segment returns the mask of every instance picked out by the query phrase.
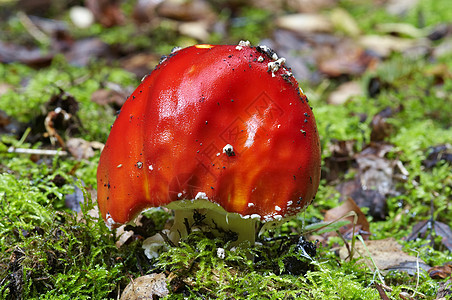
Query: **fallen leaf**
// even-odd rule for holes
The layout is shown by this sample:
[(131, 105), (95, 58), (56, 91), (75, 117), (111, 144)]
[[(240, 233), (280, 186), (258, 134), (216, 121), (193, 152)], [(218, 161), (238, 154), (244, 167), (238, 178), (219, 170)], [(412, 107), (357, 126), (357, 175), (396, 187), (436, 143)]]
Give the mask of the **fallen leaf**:
[(430, 240), (432, 244), (435, 240), (435, 236), (439, 236), (442, 238), (441, 243), (450, 251), (452, 251), (452, 230), (447, 224), (431, 219), (429, 220), (425, 220), (420, 222), (413, 226), (412, 232), (407, 238), (408, 241), (414, 240), (420, 237), (421, 238)]
[(451, 55), (452, 51), (452, 38), (447, 38), (434, 48), (432, 54), (433, 58), (438, 59)]
[(403, 110), (403, 106), (399, 106), (395, 108), (387, 107), (382, 110), (375, 115), (372, 120), (370, 124), (371, 128), (371, 134), (370, 138), (372, 142), (377, 142), (382, 141), (388, 137), (389, 137), (392, 132), (393, 128), (391, 123), (387, 122), (387, 119), (393, 116)]
[(444, 38), (448, 36), (452, 35), (452, 24), (447, 24), (441, 23), (443, 24), (434, 25), (433, 28), (428, 35), (428, 38), (433, 41), (436, 41)]
[[(310, 0), (298, 0), (296, 1), (291, 1), (281, 2), (283, 3), (290, 6), (294, 11), (306, 13), (315, 13), (331, 7), (337, 6), (337, 4), (338, 0), (318, 0), (314, 1)], [(263, 0), (255, 0), (255, 2), (260, 6), (261, 1)], [(274, 2), (278, 2), (276, 1), (271, 1)]]
[(131, 280), (131, 281), (124, 290), (121, 296), (120, 300), (127, 300), (150, 299), (154, 299), (154, 296), (161, 297), (165, 297), (169, 295), (169, 291), (167, 287), (166, 278), (165, 273), (153, 273), (148, 275), (142, 276)]
[(387, 204), (386, 197), (377, 191), (370, 189), (363, 189), (359, 176), (359, 175), (353, 180), (347, 181), (342, 183), (337, 186), (337, 190), (341, 193), (341, 198), (346, 198), (351, 197), (359, 207), (367, 207), (368, 209), (367, 214), (371, 216), (376, 220), (384, 220), (387, 215)]
[(181, 34), (195, 39), (204, 42), (208, 40), (209, 36), (209, 25), (207, 22), (201, 21), (197, 21), (193, 22), (184, 22), (179, 25), (178, 29)]
[(355, 157), (358, 167), (359, 176), (363, 189), (372, 189), (376, 190), (383, 195), (387, 195), (393, 191), (393, 177), (395, 162), (385, 158), (385, 154), (391, 150), (393, 146), (389, 144), (379, 143), (371, 143), (360, 152), (356, 154)]
[[(394, 238), (388, 238), (386, 239), (365, 241), (366, 249), (363, 244), (358, 242), (355, 245), (355, 249), (358, 257), (361, 257), (360, 261), (363, 261), (373, 272), (375, 269), (372, 259), (378, 269), (384, 274), (385, 274), (391, 271), (401, 272), (400, 271), (406, 272), (410, 275), (413, 275), (417, 273), (417, 263), (419, 263), (419, 268), (427, 271), (430, 267), (425, 262), (418, 258), (410, 255), (402, 251), (402, 246), (398, 244)], [(345, 260), (348, 256), (348, 251), (346, 247), (342, 247), (339, 251), (340, 258)]]
[(84, 195), (82, 190), (76, 185), (74, 185), (74, 193), (65, 195), (65, 207), (69, 209), (78, 213), (81, 211), (81, 205), (83, 204), (84, 200)]
[(78, 160), (84, 159), (88, 159), (94, 156), (95, 154), (94, 150), (102, 150), (104, 144), (95, 141), (91, 142), (80, 138), (71, 138), (67, 140), (66, 145), (68, 151)]
[(398, 15), (400, 16), (405, 14), (410, 10), (416, 6), (419, 1), (420, 0), (388, 0), (386, 4), (386, 8), (387, 12), (394, 15)]
[(329, 104), (336, 105), (340, 105), (345, 103), (350, 99), (356, 96), (358, 96), (363, 95), (363, 91), (360, 83), (355, 81), (350, 81), (342, 84), (338, 87), (329, 95), (328, 100), (327, 100)]
[(126, 94), (122, 91), (118, 90), (106, 89), (101, 89), (94, 91), (91, 95), (91, 101), (92, 101), (100, 105), (105, 105), (110, 104), (114, 107), (119, 109), (124, 103), (125, 102), (127, 98)]
[(450, 264), (446, 264), (442, 266), (435, 266), (429, 269), (428, 272), (429, 276), (433, 279), (444, 279), (450, 276), (452, 272), (452, 265)]
[(395, 36), (414, 38), (418, 38), (426, 36), (425, 35), (425, 31), (418, 28), (410, 24), (406, 23), (383, 23), (381, 24), (377, 24), (376, 27), (377, 31), (384, 34), (389, 34)]
[(331, 22), (334, 24), (335, 28), (336, 28), (350, 36), (355, 37), (359, 35), (360, 34), (360, 30), (357, 22), (352, 16), (349, 12), (342, 8), (336, 8), (332, 10), (330, 17)]
[(384, 158), (379, 157), (374, 155), (358, 155), (356, 158), (356, 162), (358, 163), (360, 175), (359, 177), (363, 189), (372, 189), (377, 191), (383, 195), (388, 194), (393, 188), (393, 183), (392, 179), (393, 173), (393, 167), (391, 164), (391, 162)]
[(351, 167), (352, 163), (355, 161), (354, 157), (356, 150), (356, 140), (333, 140), (329, 147), (330, 156), (325, 158), (324, 161), (326, 171), (322, 170), (322, 178), (325, 178), (329, 182), (336, 180)]
[(367, 49), (376, 53), (381, 57), (385, 57), (389, 56), (393, 52), (402, 52), (416, 45), (416, 40), (405, 38), (396, 37), (387, 35), (386, 36), (372, 35), (362, 36), (359, 40), (360, 44)]
[(23, 125), (13, 118), (7, 115), (6, 112), (0, 109), (0, 134), (10, 134), (14, 135), (19, 134), (19, 133), (22, 129)]
[(280, 29), (276, 29), (274, 35), (274, 39), (266, 39), (262, 41), (262, 44), (266, 45), (276, 51), (278, 56), (286, 58), (290, 65), (291, 71), (295, 77), (301, 81), (315, 82), (319, 83), (321, 78), (316, 68), (311, 68), (309, 67), (315, 65), (314, 50), (309, 43), (295, 32), (288, 30)]
[(374, 283), (377, 290), (379, 294), (381, 299), (384, 300), (390, 300), (390, 299), (386, 294), (382, 286), (382, 285), (377, 282)]
[(332, 32), (333, 27), (329, 19), (321, 15), (315, 14), (289, 14), (277, 18), (275, 22), (277, 27), (284, 29), (289, 30), (300, 33), (325, 32)]
[(86, 7), (91, 11), (98, 22), (105, 27), (110, 27), (124, 24), (125, 18), (120, 6), (120, 1), (114, 0), (86, 0), (85, 3)]
[(159, 5), (155, 9), (157, 13), (160, 17), (168, 18), (180, 21), (188, 21), (211, 20), (216, 18), (214, 12), (210, 6), (208, 1), (198, 0), (185, 1), (173, 0), (167, 0), (165, 1), (159, 1)]
[(67, 60), (72, 64), (78, 66), (86, 66), (96, 58), (108, 59), (112, 54), (108, 45), (98, 38), (93, 37), (91, 38), (79, 39), (72, 44), (70, 48), (63, 52)]
[(348, 39), (344, 39), (337, 43), (327, 51), (323, 52), (319, 51), (317, 57), (319, 70), (326, 75), (333, 77), (337, 77), (343, 75), (360, 75), (365, 72), (369, 68), (375, 66), (377, 62), (376, 58), (371, 55), (362, 48)]
[(452, 146), (449, 144), (443, 144), (441, 145), (433, 146), (428, 149), (428, 155), (426, 159), (422, 161), (422, 164), (428, 169), (430, 169), (437, 165), (437, 164), (441, 162), (445, 162), (451, 164), (452, 164)]
[(0, 63), (6, 63), (19, 62), (29, 66), (36, 67), (44, 67), (49, 66), (55, 54), (51, 52), (46, 53), (37, 47), (31, 48), (27, 48), (23, 46), (11, 44), (0, 41)]
[[(361, 210), (356, 204), (353, 199), (349, 197), (339, 206), (331, 209), (326, 212), (324, 218), (324, 222), (330, 222), (336, 220), (341, 217), (352, 211), (356, 213), (357, 217), (357, 222), (355, 225), (355, 229), (354, 234), (353, 229), (354, 217), (352, 216), (345, 218), (350, 221), (350, 223), (340, 228), (339, 231), (345, 238), (350, 239), (353, 233), (354, 235), (361, 234), (365, 240), (370, 236), (369, 224), (364, 214)], [(331, 232), (326, 234), (329, 236), (334, 235)]]

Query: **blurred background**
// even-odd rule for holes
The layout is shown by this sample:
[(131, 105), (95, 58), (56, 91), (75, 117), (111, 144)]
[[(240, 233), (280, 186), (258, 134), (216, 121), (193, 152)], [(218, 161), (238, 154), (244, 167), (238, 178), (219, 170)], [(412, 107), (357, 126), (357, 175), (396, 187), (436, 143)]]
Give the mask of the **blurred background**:
[(69, 63), (78, 66), (85, 66), (91, 62), (101, 60), (128, 70), (140, 77), (152, 70), (162, 54), (168, 54), (174, 46), (183, 47), (198, 43), (235, 44), (242, 40), (249, 40), (253, 45), (264, 44), (271, 47), (287, 60), (299, 81), (318, 84), (327, 77), (356, 76), (363, 73), (369, 68), (375, 68), (378, 61), (396, 51), (418, 55), (426, 55), (430, 50), (428, 41), (441, 39), (451, 31), (444, 21), (452, 17), (447, 1), (405, 0), (251, 0), (97, 0), (75, 1), (35, 0), (0, 0), (0, 61), (4, 63), (19, 62), (35, 67), (42, 67), (50, 64), (56, 55), (63, 54)]

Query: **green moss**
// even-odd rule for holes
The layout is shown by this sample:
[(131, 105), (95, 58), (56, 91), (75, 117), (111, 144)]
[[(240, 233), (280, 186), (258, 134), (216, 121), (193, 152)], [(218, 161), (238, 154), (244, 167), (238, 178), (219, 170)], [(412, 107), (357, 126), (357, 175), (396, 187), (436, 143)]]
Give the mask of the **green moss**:
[[(322, 181), (315, 201), (306, 211), (279, 227), (262, 235), (255, 246), (244, 245), (231, 249), (226, 238), (215, 238), (201, 232), (194, 232), (159, 258), (149, 262), (144, 256), (140, 240), (134, 240), (117, 249), (115, 239), (102, 220), (87, 213), (95, 207), (87, 192), (96, 188), (96, 171), (100, 153), (88, 160), (77, 161), (68, 157), (41, 157), (37, 163), (25, 155), (5, 153), (10, 145), (39, 149), (40, 144), (31, 145), (18, 137), (2, 135), (0, 141), (0, 298), (55, 299), (116, 299), (131, 278), (154, 272), (167, 272), (172, 292), (168, 299), (197, 299), (204, 297), (223, 299), (381, 299), (373, 285), (375, 274), (357, 261), (343, 262), (331, 250), (334, 244), (344, 244), (340, 237), (332, 238), (327, 246), (319, 245), (318, 254), (312, 261), (295, 251), (294, 235), (302, 234), (305, 226), (321, 221), (327, 210), (337, 206), (340, 196), (333, 183)], [(382, 90), (373, 99), (367, 95), (352, 98), (344, 105), (333, 106), (326, 104), (326, 96), (338, 83), (326, 79), (321, 85), (306, 87), (318, 124), (324, 159), (331, 155), (329, 147), (335, 140), (356, 140), (356, 152), (370, 141), (370, 124), (374, 115), (387, 107), (399, 110), (385, 120), (394, 128), (385, 141), (396, 146), (386, 157), (401, 162), (409, 174), (405, 181), (395, 181), (398, 194), (387, 197), (389, 215), (385, 221), (370, 221), (372, 239), (391, 237), (401, 240), (412, 232), (413, 224), (432, 218), (452, 226), (450, 218), (452, 191), (451, 165), (442, 161), (428, 170), (423, 164), (431, 146), (448, 143), (452, 140), (451, 122), (452, 80), (442, 69), (452, 68), (452, 55), (446, 55), (434, 61), (394, 54), (360, 79), (363, 87), (367, 87), (369, 80), (377, 78), (382, 84)], [(91, 102), (91, 94), (108, 82), (118, 83), (121, 87), (136, 87), (140, 80), (117, 67), (105, 67), (102, 60), (83, 68), (71, 66), (60, 56), (55, 58), (50, 67), (37, 70), (18, 64), (0, 64), (0, 78), (12, 88), (0, 97), (0, 108), (22, 122), (30, 122), (40, 114), (52, 94), (58, 93), (60, 88), (74, 96), (80, 105), (79, 116), (83, 125), (80, 136), (88, 140), (105, 141), (114, 118), (114, 109)], [(175, 21), (164, 20), (158, 28), (137, 28), (129, 24), (107, 30), (97, 25), (73, 35), (77, 37), (96, 36), (108, 44), (120, 47), (128, 52), (145, 51), (156, 54), (166, 54), (176, 45), (185, 45), (195, 41), (178, 35)], [(418, 5), (401, 17), (388, 15), (384, 7), (365, 0), (339, 1), (359, 22), (359, 26), (366, 34), (377, 33), (377, 23), (407, 22), (415, 26), (432, 26), (452, 19), (449, 0), (420, 0)], [(255, 45), (271, 33), (273, 13), (254, 7), (245, 7), (233, 16), (225, 8), (220, 15), (220, 21), (231, 25), (230, 41), (235, 43), (241, 39), (249, 39)], [(401, 291), (418, 292), (433, 300), (439, 284), (422, 272), (418, 286), (415, 277), (399, 273), (386, 274), (385, 281), (393, 290), (387, 295), (397, 299)], [(440, 265), (452, 260), (451, 255), (436, 237), (432, 248), (423, 238), (403, 243), (406, 251), (421, 258), (430, 265)], [(35, 42), (23, 34), (25, 29), (17, 18), (11, 18), (6, 25), (4, 40), (29, 44)], [(82, 211), (79, 215), (65, 207), (65, 197), (82, 185), (86, 187)], [(171, 214), (160, 209), (152, 209), (144, 214), (156, 224), (156, 230), (164, 227)], [(290, 274), (288, 262), (295, 258), (309, 268), (297, 276)], [(340, 180), (351, 179), (357, 174), (350, 172), (341, 176)], [(125, 0), (126, 13), (130, 13), (133, 3)], [(218, 256), (218, 248), (224, 249), (225, 258)], [(223, 39), (213, 36), (212, 40), (223, 43)], [(56, 184), (55, 178), (62, 178), (63, 184)], [(249, 259), (251, 253), (256, 256), (254, 262)], [(45, 51), (47, 45), (39, 45)]]
[(240, 16), (230, 19), (231, 24), (229, 41), (236, 43), (241, 40), (248, 40), (254, 45), (258, 45), (262, 39), (267, 37), (272, 28), (272, 24), (268, 20), (272, 18), (272, 13), (266, 10), (255, 7), (244, 7), (241, 12)]
[(17, 65), (0, 65), (0, 71), (11, 85), (15, 86), (0, 97), (0, 107), (9, 115), (22, 122), (29, 122), (42, 113), (43, 108), (52, 95), (59, 94), (60, 89), (74, 96), (79, 105), (78, 115), (82, 123), (81, 137), (90, 140), (104, 141), (108, 135), (110, 127), (114, 120), (113, 109), (108, 106), (102, 106), (91, 101), (91, 94), (100, 88), (106, 82), (116, 83), (125, 88), (138, 85), (139, 80), (131, 74), (118, 68), (106, 67), (100, 64), (94, 64), (87, 68), (81, 68), (69, 65), (62, 57), (57, 57), (50, 67), (36, 71), (29, 68)]
[[(448, 0), (421, 0), (413, 7), (407, 11), (403, 12), (399, 15), (392, 15), (388, 13), (385, 5), (377, 4), (374, 2), (366, 0), (341, 0), (341, 6), (346, 9), (359, 20), (358, 26), (366, 33), (379, 33), (376, 29), (378, 24), (391, 23), (407, 23), (420, 28), (427, 27), (449, 22), (452, 18), (452, 13), (449, 8), (450, 4)], [(364, 18), (359, 16), (367, 16)]]

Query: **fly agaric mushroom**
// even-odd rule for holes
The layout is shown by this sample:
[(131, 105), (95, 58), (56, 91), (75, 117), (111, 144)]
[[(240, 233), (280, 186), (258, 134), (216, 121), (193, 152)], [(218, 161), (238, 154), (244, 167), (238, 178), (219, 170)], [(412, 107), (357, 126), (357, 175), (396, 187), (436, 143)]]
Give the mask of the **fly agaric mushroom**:
[(320, 174), (320, 145), (314, 116), (306, 98), (283, 58), (279, 58), (270, 48), (263, 46), (253, 47), (242, 41), (238, 46), (202, 44), (175, 50), (159, 64), (149, 76), (145, 77), (123, 106), (115, 122), (101, 155), (97, 172), (99, 209), (107, 225), (114, 227), (130, 221), (145, 208), (163, 206), (175, 210), (175, 220), (168, 236), (174, 243), (187, 234), (191, 225), (198, 222), (196, 215), (202, 215), (202, 222), (215, 230), (231, 231), (238, 234), (238, 242), (247, 240), (254, 244), (256, 221), (277, 221), (296, 214), (310, 204), (318, 189)]

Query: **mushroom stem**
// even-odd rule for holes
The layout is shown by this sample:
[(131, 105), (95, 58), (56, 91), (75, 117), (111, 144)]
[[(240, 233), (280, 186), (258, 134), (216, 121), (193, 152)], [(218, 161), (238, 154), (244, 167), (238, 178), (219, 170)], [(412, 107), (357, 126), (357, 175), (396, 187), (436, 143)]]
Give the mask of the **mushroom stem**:
[(219, 212), (214, 210), (206, 209), (193, 209), (191, 210), (175, 210), (175, 214), (174, 223), (169, 232), (169, 237), (172, 242), (177, 243), (182, 238), (187, 236), (192, 231), (201, 229), (210, 231), (213, 235), (217, 236), (222, 234), (231, 236), (233, 247), (244, 241), (248, 241), (253, 245), (255, 241), (256, 229), (256, 219), (244, 218), (238, 214), (234, 213)]
[[(244, 217), (237, 213), (228, 213), (220, 206), (207, 200), (202, 199), (182, 200), (170, 203), (167, 207), (175, 211), (174, 222), (170, 230), (164, 230), (163, 232), (173, 244), (178, 244), (181, 239), (187, 236), (191, 232), (197, 230), (209, 231), (215, 236), (221, 235), (226, 236), (230, 233), (231, 247), (237, 246), (242, 242), (247, 241), (252, 245), (254, 244), (256, 235), (256, 224), (259, 219), (248, 216)], [(157, 234), (143, 241), (143, 248), (147, 257), (150, 259), (158, 257), (160, 253), (168, 248), (168, 244), (161, 234)], [(253, 259), (251, 252), (247, 258)]]
[[(203, 199), (197, 199), (192, 201), (184, 200), (171, 203), (167, 207), (173, 209), (175, 213), (174, 223), (168, 235), (172, 242), (178, 243), (180, 239), (187, 236), (192, 230), (209, 230), (214, 236), (231, 234), (232, 244), (234, 247), (244, 241), (248, 241), (253, 245), (255, 241), (256, 229), (256, 224), (257, 220), (249, 217), (243, 217), (239, 214), (226, 212), (221, 206)], [(189, 202), (190, 208), (187, 207)]]

